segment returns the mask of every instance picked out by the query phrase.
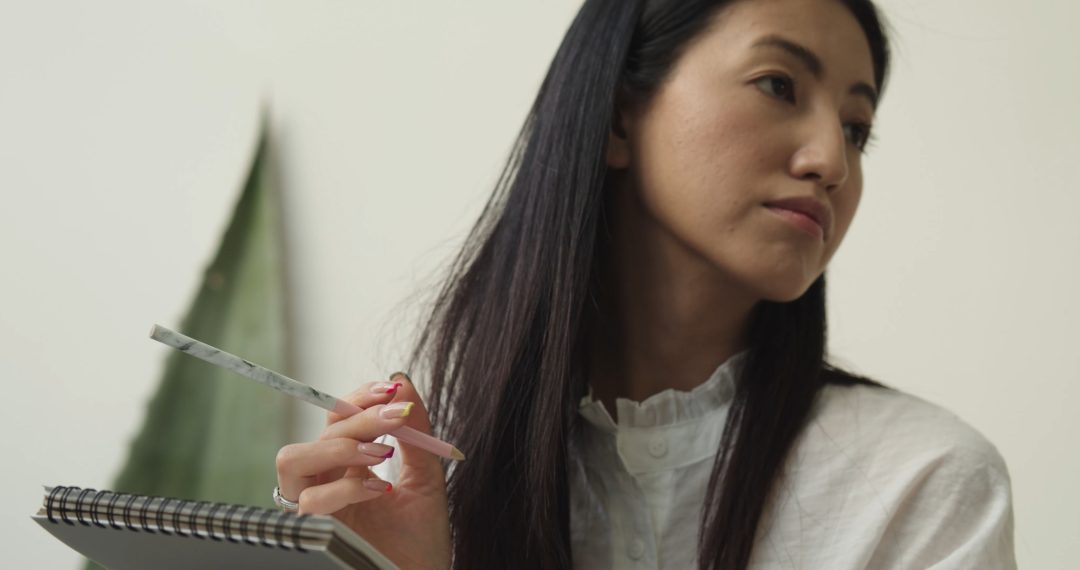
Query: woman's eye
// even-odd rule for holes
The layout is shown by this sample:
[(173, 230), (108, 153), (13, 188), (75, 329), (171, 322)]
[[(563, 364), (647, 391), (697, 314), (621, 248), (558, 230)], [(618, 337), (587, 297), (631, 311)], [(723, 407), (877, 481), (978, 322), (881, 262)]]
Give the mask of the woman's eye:
[(865, 123), (849, 123), (845, 125), (845, 129), (850, 133), (848, 137), (850, 142), (861, 151), (865, 151), (867, 145), (873, 138), (870, 125)]
[(794, 102), (795, 82), (791, 79), (781, 75), (770, 75), (758, 79), (755, 83), (768, 93), (776, 97), (779, 97), (789, 101)]

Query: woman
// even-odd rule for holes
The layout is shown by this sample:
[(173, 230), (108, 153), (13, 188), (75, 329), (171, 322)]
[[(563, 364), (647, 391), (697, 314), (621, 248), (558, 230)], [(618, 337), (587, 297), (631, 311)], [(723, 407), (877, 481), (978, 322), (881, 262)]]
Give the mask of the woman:
[[(739, 568), (1013, 568), (1011, 500), (1007, 468), (991, 443), (946, 410), (830, 366), (825, 360), (825, 269), (853, 219), (862, 189), (861, 159), (888, 71), (888, 46), (875, 10), (867, 0), (586, 0), (558, 51), (499, 183), (441, 292), (413, 357), (431, 380), (427, 409), (405, 375), (363, 386), (348, 398), (368, 411), (347, 419), (331, 416), (320, 440), (283, 447), (277, 461), (281, 495), (308, 513), (332, 513), (405, 568), (462, 568), (666, 567)], [(399, 479), (392, 488), (368, 470), (394, 451), (373, 440), (404, 424), (445, 437), (469, 457), (448, 470), (428, 453), (401, 444)]]

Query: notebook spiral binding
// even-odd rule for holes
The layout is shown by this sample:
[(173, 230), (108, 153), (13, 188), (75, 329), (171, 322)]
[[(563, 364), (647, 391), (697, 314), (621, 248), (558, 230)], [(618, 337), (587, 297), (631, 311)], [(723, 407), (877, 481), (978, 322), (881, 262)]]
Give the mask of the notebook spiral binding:
[[(58, 486), (51, 489), (46, 500), (46, 513), (49, 521), (56, 524), (81, 525), (166, 535), (176, 535), (204, 540), (223, 541), (306, 552), (301, 543), (301, 530), (307, 515), (273, 511), (252, 506), (247, 507), (202, 501), (193, 501), (167, 497), (138, 495), (68, 486)], [(216, 516), (222, 508), (227, 508), (222, 516)]]

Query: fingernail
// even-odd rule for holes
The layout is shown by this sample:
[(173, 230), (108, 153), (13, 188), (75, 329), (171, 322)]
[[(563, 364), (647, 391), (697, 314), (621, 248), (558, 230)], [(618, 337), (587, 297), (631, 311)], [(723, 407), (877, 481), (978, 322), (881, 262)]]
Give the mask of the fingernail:
[(391, 483), (375, 478), (371, 478), (369, 479), (365, 479), (362, 484), (368, 489), (376, 491), (381, 491), (387, 493), (391, 492), (393, 487)]
[(390, 446), (382, 444), (364, 442), (366, 443), (361, 443), (357, 446), (359, 451), (367, 455), (387, 459), (393, 456), (394, 452), (394, 448)]
[(414, 404), (413, 402), (398, 402), (385, 406), (380, 412), (380, 416), (385, 419), (391, 419), (404, 418), (409, 415)]
[(377, 394), (395, 394), (398, 388), (402, 387), (402, 383), (398, 382), (376, 382), (371, 387), (371, 392)]
[(398, 371), (390, 375), (389, 380), (394, 381), (398, 377), (403, 377), (407, 381), (411, 383), (411, 379), (406, 373), (402, 371)]

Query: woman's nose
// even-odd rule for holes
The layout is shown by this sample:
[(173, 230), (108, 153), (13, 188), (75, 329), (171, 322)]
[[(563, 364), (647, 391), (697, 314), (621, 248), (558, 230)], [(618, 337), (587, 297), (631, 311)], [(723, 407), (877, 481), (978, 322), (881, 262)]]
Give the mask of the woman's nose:
[(808, 122), (803, 132), (802, 141), (792, 158), (791, 175), (799, 179), (814, 180), (826, 190), (830, 191), (842, 185), (848, 177), (847, 150), (842, 124), (834, 118), (824, 120), (820, 119)]

